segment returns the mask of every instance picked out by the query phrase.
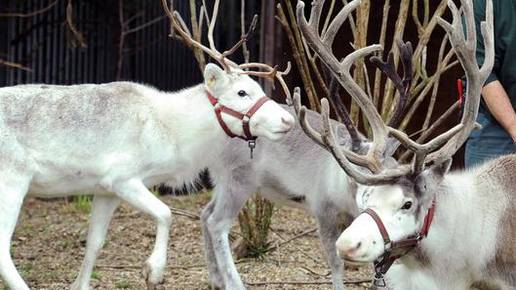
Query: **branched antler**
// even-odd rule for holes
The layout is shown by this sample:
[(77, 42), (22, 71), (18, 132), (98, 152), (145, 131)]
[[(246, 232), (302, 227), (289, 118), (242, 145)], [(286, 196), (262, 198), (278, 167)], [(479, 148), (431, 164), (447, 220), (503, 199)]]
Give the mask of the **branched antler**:
[[(475, 55), (476, 49), (476, 36), (473, 10), (471, 0), (461, 0), (462, 6), (461, 12), (451, 0), (447, 1), (453, 16), (452, 24), (439, 18), (439, 23), (446, 31), (459, 60), (466, 73), (467, 81), (465, 111), (461, 123), (426, 143), (420, 144), (412, 140), (404, 133), (392, 127), (398, 123), (398, 115), (404, 107), (398, 105), (389, 125), (384, 124), (368, 95), (354, 82), (349, 71), (355, 60), (382, 48), (377, 44), (357, 50), (346, 57), (343, 62), (338, 61), (332, 51), (333, 36), (342, 24), (347, 15), (359, 5), (360, 0), (354, 0), (344, 7), (332, 22), (327, 32), (320, 36), (318, 24), (324, 1), (316, 1), (311, 12), (310, 21), (306, 20), (304, 14), (304, 3), (299, 1), (297, 7), (297, 18), (303, 34), (309, 44), (363, 111), (371, 127), (373, 135), (373, 143), (366, 155), (359, 155), (338, 145), (330, 125), (328, 101), (323, 98), (321, 116), (324, 126), (323, 132), (318, 132), (311, 127), (306, 119), (306, 108), (301, 106), (299, 94), (295, 95), (295, 107), (303, 130), (320, 145), (329, 150), (346, 173), (360, 183), (371, 185), (390, 182), (402, 176), (420, 172), (428, 165), (442, 162), (451, 157), (464, 142), (474, 127), (481, 96), (481, 88), (492, 68), (494, 60), (493, 12), (492, 0), (487, 1), (486, 21), (481, 24), (486, 56), (483, 65), (479, 70)], [(404, 73), (403, 79), (397, 74), (392, 55), (384, 62), (377, 58), (371, 59), (394, 83), (400, 94), (400, 103), (406, 102), (406, 98), (410, 93), (410, 84), (412, 80), (412, 49), (410, 43), (399, 44)], [(402, 145), (416, 154), (412, 164), (401, 165), (392, 169), (384, 169), (381, 165), (381, 155), (385, 149), (385, 141), (388, 135), (398, 139)], [(462, 30), (462, 13), (466, 20), (466, 37)], [(358, 169), (356, 165), (367, 168), (369, 172)]]
[[(185, 44), (191, 48), (200, 50), (208, 55), (217, 62), (229, 73), (233, 71), (237, 73), (250, 75), (271, 80), (277, 79), (285, 93), (287, 102), (291, 101), (291, 95), (287, 85), (283, 77), (290, 72), (290, 62), (284, 71), (279, 71), (277, 67), (272, 67), (263, 63), (247, 63), (239, 65), (227, 58), (233, 54), (250, 39), (257, 26), (258, 19), (258, 15), (254, 15), (247, 32), (241, 36), (240, 40), (229, 49), (221, 53), (215, 46), (214, 35), (215, 28), (220, 4), (220, 0), (216, 0), (213, 7), (212, 17), (208, 16), (207, 9), (204, 2), (200, 10), (200, 27), (205, 15), (208, 25), (208, 46), (203, 45), (200, 40), (193, 39), (192, 33), (179, 13), (168, 6), (167, 0), (162, 0), (162, 5), (165, 12), (169, 19), (174, 30)], [(258, 69), (258, 71), (251, 71), (252, 68)]]
[(400, 52), (400, 56), (403, 68), (403, 79), (397, 72), (394, 60), (394, 54), (389, 52), (388, 58), (386, 62), (382, 61), (379, 57), (375, 56), (371, 57), (370, 61), (392, 81), (399, 94), (399, 99), (395, 106), (395, 110), (387, 126), (397, 128), (401, 122), (403, 110), (410, 95), (413, 71), (412, 57), (413, 55), (412, 43), (408, 42), (404, 43), (400, 40), (398, 43), (398, 47)]

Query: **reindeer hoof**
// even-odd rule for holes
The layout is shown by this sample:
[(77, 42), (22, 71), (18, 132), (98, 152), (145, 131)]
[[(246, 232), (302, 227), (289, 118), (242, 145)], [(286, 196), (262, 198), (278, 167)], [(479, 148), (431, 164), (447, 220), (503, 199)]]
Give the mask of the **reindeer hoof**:
[(152, 270), (151, 266), (147, 263), (146, 263), (142, 271), (143, 277), (146, 282), (147, 288), (149, 290), (165, 290), (164, 284), (164, 280), (162, 277), (157, 279), (153, 276)]

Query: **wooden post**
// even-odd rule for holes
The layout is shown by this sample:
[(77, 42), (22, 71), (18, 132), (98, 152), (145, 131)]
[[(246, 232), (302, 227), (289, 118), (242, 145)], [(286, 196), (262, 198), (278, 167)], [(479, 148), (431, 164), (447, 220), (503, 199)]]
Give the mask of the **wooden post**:
[[(260, 15), (261, 18), (260, 23), (260, 61), (267, 64), (272, 65), (280, 63), (279, 57), (276, 56), (283, 51), (282, 38), (282, 31), (275, 18), (276, 12), (276, 1), (262, 1), (262, 5)], [(276, 100), (281, 102), (284, 98), (279, 92), (279, 90), (276, 90), (273, 96), (272, 83), (267, 81), (262, 83), (266, 94)]]

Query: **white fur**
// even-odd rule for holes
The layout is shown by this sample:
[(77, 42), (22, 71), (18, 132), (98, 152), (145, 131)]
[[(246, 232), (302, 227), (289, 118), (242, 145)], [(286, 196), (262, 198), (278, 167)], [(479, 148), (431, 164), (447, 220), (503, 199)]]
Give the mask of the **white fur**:
[[(254, 158), (250, 161), (248, 152), (243, 145), (241, 140), (232, 140), (216, 163), (209, 167), (210, 175), (214, 180), (215, 186), (212, 199), (202, 212), (201, 219), (203, 227), (207, 265), (212, 284), (222, 289), (240, 290), (246, 288), (239, 275), (231, 254), (228, 232), (245, 202), (256, 192), (276, 203), (301, 208), (314, 216), (317, 221), (320, 239), (331, 273), (333, 289), (344, 290), (343, 262), (337, 255), (335, 244), (343, 226), (347, 226), (357, 212), (354, 196), (355, 184), (340, 167), (330, 153), (313, 142), (297, 124), (280, 142), (274, 142), (264, 139), (258, 140)], [(339, 134), (339, 143), (347, 147), (352, 144), (344, 125), (332, 121), (332, 126)], [(319, 113), (308, 110), (307, 117), (313, 126), (321, 126)], [(290, 111), (294, 108), (285, 108)]]
[[(414, 200), (413, 195), (404, 193), (398, 185), (374, 187), (369, 196), (357, 195), (357, 202), (362, 207), (370, 207), (376, 210), (384, 223), (392, 240), (399, 240), (420, 231), (423, 219), (431, 199), (435, 196), (436, 204), (435, 216), (427, 238), (423, 239), (418, 250), (426, 257), (424, 262), (418, 255), (410, 253), (401, 259), (386, 273), (389, 286), (397, 290), (431, 290), (444, 289), (457, 290), (470, 289), (474, 283), (487, 283), (498, 289), (515, 289), (516, 285), (514, 264), (496, 264), (501, 262), (494, 259), (499, 246), (497, 242), (502, 238), (510, 241), (500, 246), (514, 250), (514, 231), (501, 232), (506, 216), (514, 217), (514, 170), (516, 166), (516, 154), (500, 158), (475, 169), (447, 174), (441, 184), (437, 186), (435, 191), (423, 194), (422, 198)], [(341, 256), (347, 259), (365, 262), (372, 262), (382, 254), (384, 245), (377, 226), (369, 215), (361, 214), (342, 234), (337, 242), (337, 248)], [(414, 212), (405, 212), (399, 209), (406, 200), (413, 200), (415, 204), (425, 202), (426, 206), (415, 223)], [(509, 273), (493, 273), (487, 269), (494, 266), (503, 268)], [(509, 260), (515, 261), (516, 257), (505, 257)]]
[[(146, 188), (164, 182), (181, 185), (192, 180), (215, 159), (230, 139), (220, 127), (206, 95), (206, 88), (224, 105), (240, 112), (246, 112), (264, 93), (257, 83), (246, 75), (229, 75), (211, 63), (205, 70), (205, 83), (176, 93), (166, 93), (147, 86), (126, 82), (95, 85), (59, 86), (25, 85), (0, 89), (0, 207), (0, 276), (12, 290), (29, 289), (16, 270), (10, 256), (10, 241), (23, 200), (26, 195), (45, 197), (65, 196), (83, 193), (94, 194), (91, 223), (84, 262), (72, 289), (86, 290), (97, 255), (102, 246), (110, 219), (121, 200), (152, 216), (157, 222), (156, 245), (145, 265), (144, 272), (149, 290), (162, 282), (167, 254), (169, 230), (172, 221), (170, 209)], [(250, 125), (252, 134), (275, 140), (281, 138), (294, 124), (293, 116), (273, 102), (266, 102), (251, 119)], [(226, 115), (222, 117), (235, 134), (242, 134), (241, 121)], [(236, 93), (244, 89), (249, 95), (242, 98)]]

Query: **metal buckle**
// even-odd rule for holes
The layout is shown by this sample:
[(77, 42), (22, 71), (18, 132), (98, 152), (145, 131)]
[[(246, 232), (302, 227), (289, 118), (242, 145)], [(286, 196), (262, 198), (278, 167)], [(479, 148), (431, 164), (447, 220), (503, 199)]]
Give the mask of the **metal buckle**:
[(242, 121), (246, 123), (249, 123), (250, 121), (250, 117), (246, 115), (245, 114), (242, 118)]
[(393, 242), (391, 241), (387, 242), (389, 243), (384, 244), (384, 252), (388, 253), (392, 250), (392, 246)]
[(256, 141), (254, 140), (248, 140), (248, 146), (250, 150), (250, 158), (253, 159), (253, 151), (256, 147)]
[(376, 273), (373, 280), (373, 285), (377, 287), (385, 288), (387, 286), (384, 277), (384, 275), (380, 273)]

